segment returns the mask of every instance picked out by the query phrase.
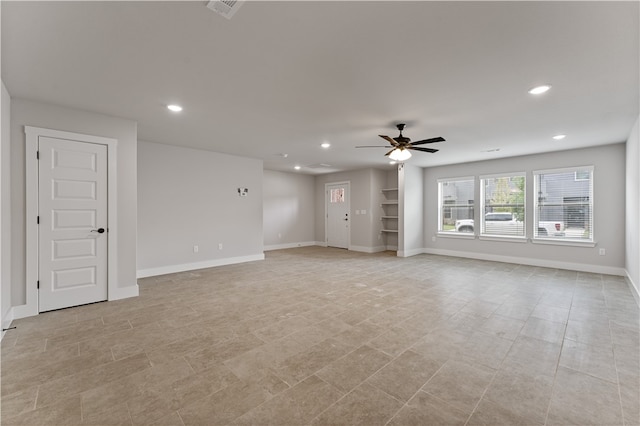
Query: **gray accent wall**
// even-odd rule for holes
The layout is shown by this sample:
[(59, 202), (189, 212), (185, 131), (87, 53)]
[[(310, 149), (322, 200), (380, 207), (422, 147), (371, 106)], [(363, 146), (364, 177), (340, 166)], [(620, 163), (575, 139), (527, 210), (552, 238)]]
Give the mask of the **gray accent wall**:
[[(625, 246), (625, 144), (615, 144), (590, 148), (508, 158), (430, 168), (425, 169), (425, 199), (424, 206), (425, 228), (424, 240), (426, 252), (484, 259), (492, 259), (534, 265), (551, 266), (622, 275), (624, 270)], [(527, 231), (529, 239), (533, 212), (532, 200), (533, 182), (531, 171), (594, 165), (594, 227), (595, 247), (581, 247), (474, 239), (447, 238), (437, 235), (438, 199), (437, 179), (466, 176), (476, 176), (499, 173), (526, 172), (526, 194)], [(600, 256), (598, 252), (600, 248), (606, 249), (606, 256)], [(476, 186), (476, 200), (480, 199), (477, 181)], [(481, 209), (476, 208), (476, 222)]]
[[(138, 276), (148, 276), (259, 259), (263, 258), (263, 165), (261, 160), (223, 154), (202, 150), (138, 141)], [(239, 196), (238, 188), (248, 188), (247, 196)], [(197, 244), (198, 252), (193, 250)]]
[(315, 196), (315, 184), (313, 175), (264, 170), (263, 177), (263, 222), (265, 250), (315, 244), (314, 226), (316, 213)]

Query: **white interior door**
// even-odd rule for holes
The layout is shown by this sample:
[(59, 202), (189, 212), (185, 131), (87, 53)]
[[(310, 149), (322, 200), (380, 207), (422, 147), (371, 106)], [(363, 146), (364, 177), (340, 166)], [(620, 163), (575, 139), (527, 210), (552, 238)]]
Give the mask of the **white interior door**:
[(348, 248), (349, 244), (350, 230), (350, 219), (349, 214), (350, 212), (349, 183), (339, 183), (337, 184), (330, 184), (326, 186), (327, 232), (327, 245), (331, 247)]
[(100, 301), (107, 300), (108, 233), (107, 214), (107, 147), (103, 145), (41, 136), (38, 141), (39, 160), (38, 164), (39, 244), (39, 312)]

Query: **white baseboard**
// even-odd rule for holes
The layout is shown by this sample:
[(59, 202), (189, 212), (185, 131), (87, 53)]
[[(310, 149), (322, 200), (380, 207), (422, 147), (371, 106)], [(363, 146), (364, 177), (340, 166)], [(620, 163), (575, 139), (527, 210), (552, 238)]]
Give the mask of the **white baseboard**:
[(371, 253), (376, 253), (384, 251), (386, 251), (386, 246), (377, 246), (373, 247), (359, 246), (353, 246), (353, 245), (349, 247), (349, 250), (358, 252)]
[(328, 247), (328, 245), (326, 241), (316, 241), (315, 244), (317, 246), (324, 247)]
[(171, 265), (159, 267), (143, 269), (137, 271), (137, 278), (142, 278), (173, 273), (195, 270), (221, 266), (248, 262), (262, 260), (265, 258), (264, 253), (254, 255), (237, 257), (217, 259), (199, 262), (185, 264)]
[(12, 307), (13, 313), (13, 319), (19, 319), (34, 316), (39, 314), (37, 305), (31, 305), (23, 304), (25, 305), (20, 305)]
[(137, 297), (139, 294), (139, 287), (137, 283), (131, 286), (123, 287), (119, 287), (115, 289), (111, 289), (108, 296), (109, 296), (108, 300), (110, 301), (123, 299), (133, 297)]
[[(1, 325), (3, 330), (9, 328), (14, 318), (13, 308), (12, 306), (4, 316), (2, 319), (2, 321)], [(6, 332), (2, 331), (0, 335), (0, 342), (4, 336)]]
[(515, 257), (472, 252), (463, 252), (455, 250), (448, 250), (425, 248), (422, 253), (429, 254), (442, 255), (446, 256), (467, 258), (500, 262), (525, 265), (569, 270), (620, 276), (625, 276), (625, 272), (624, 268), (610, 267), (606, 266), (554, 261), (549, 260)]
[(425, 249), (420, 248), (422, 249), (415, 249), (404, 251), (400, 250), (397, 254), (398, 257), (409, 257), (425, 253)]
[(310, 241), (308, 242), (288, 243), (264, 246), (264, 251), (278, 250), (283, 249), (287, 249), (301, 247), (313, 246), (318, 245), (318, 242), (314, 241)]
[(626, 279), (632, 294), (634, 297), (636, 302), (640, 307), (640, 293), (639, 289), (638, 284), (634, 282), (629, 273), (626, 269), (625, 271)]

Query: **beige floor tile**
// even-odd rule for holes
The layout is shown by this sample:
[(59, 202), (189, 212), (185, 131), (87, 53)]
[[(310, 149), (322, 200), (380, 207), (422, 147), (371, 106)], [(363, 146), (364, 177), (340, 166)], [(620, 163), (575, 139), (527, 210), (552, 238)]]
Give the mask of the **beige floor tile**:
[(500, 406), (483, 398), (465, 425), (470, 426), (541, 426), (545, 423), (535, 421), (518, 416), (508, 409)]
[(56, 403), (62, 399), (69, 397), (130, 375), (150, 367), (151, 365), (146, 355), (140, 354), (132, 357), (102, 365), (81, 372), (73, 375), (50, 381), (40, 386), (37, 401), (37, 407), (45, 406)]
[(601, 346), (593, 346), (569, 340), (565, 340), (562, 349), (559, 366), (568, 368), (588, 374), (609, 381), (613, 383), (617, 383), (617, 374), (613, 351), (611, 347)]
[(489, 367), (494, 369), (498, 368), (509, 351), (513, 343), (511, 340), (501, 338), (492, 334), (487, 334), (481, 331), (478, 331), (473, 333), (463, 345), (457, 356), (466, 360), (470, 360), (475, 363)]
[(613, 383), (587, 375), (583, 373), (560, 367), (558, 371), (553, 395), (549, 409), (547, 424), (552, 425), (578, 424), (583, 425), (602, 425), (623, 424), (621, 406), (617, 385)]
[(331, 338), (323, 341), (298, 354), (292, 356), (276, 363), (273, 370), (276, 375), (292, 386), (310, 376), (334, 361), (353, 351), (355, 347)]
[(85, 414), (84, 409), (83, 412), (82, 425), (102, 426), (121, 426), (132, 425), (132, 421), (126, 403), (122, 403), (113, 407), (109, 410), (94, 414)]
[(366, 426), (384, 425), (404, 404), (373, 386), (364, 383), (349, 393), (332, 405), (313, 421), (312, 425), (351, 425), (355, 426), (359, 425)]
[(521, 371), (499, 370), (493, 380), (486, 392), (483, 399), (490, 401), (516, 416), (531, 420), (538, 423), (544, 423), (552, 393), (553, 383), (553, 378), (545, 375), (537, 375)]
[(362, 346), (356, 350), (324, 367), (316, 373), (318, 377), (344, 392), (350, 391), (391, 361), (391, 357), (368, 346)]
[(299, 425), (308, 424), (315, 417), (340, 398), (344, 394), (316, 376), (311, 376), (290, 389), (281, 393), (263, 404), (240, 417), (233, 423), (240, 425)]
[(555, 322), (537, 318), (530, 317), (521, 330), (520, 335), (538, 339), (552, 343), (560, 343), (563, 341), (566, 325), (565, 323)]
[[(267, 252), (265, 261), (139, 279), (140, 297), (71, 308), (16, 320), (1, 342), (2, 424), (165, 424), (169, 425), (251, 423), (377, 423), (391, 418), (390, 424), (432, 424), (461, 423), (476, 424), (584, 424), (590, 421), (611, 426), (640, 425), (640, 312), (626, 282), (620, 277), (431, 255), (398, 258), (393, 252), (368, 254), (321, 247), (305, 247)], [(493, 369), (498, 369), (478, 402)], [(409, 402), (393, 414), (402, 400)]]
[(238, 417), (268, 400), (274, 396), (274, 390), (280, 387), (274, 387), (272, 378), (265, 379), (254, 382), (237, 381), (212, 394), (202, 398), (177, 411), (185, 426), (194, 425), (220, 425), (229, 424)]
[(17, 416), (2, 420), (3, 425), (9, 425), (40, 426), (61, 425), (77, 425), (81, 424), (81, 407), (79, 395), (73, 397), (59, 400), (56, 404), (23, 413)]
[(496, 370), (480, 365), (473, 365), (463, 362), (454, 360), (450, 360), (423, 386), (422, 390), (434, 396), (465, 413), (471, 414), (474, 408), (483, 395), (494, 376)]
[(369, 342), (368, 345), (393, 357), (397, 356), (418, 342), (421, 337), (420, 334), (406, 329), (399, 326), (394, 326)]
[(492, 334), (498, 337), (510, 340), (515, 340), (518, 336), (525, 322), (525, 321), (494, 314), (483, 322), (478, 330), (488, 334)]
[(557, 369), (558, 362), (561, 352), (562, 345), (551, 343), (536, 339), (524, 336), (520, 336), (515, 341), (502, 363), (501, 368), (503, 369), (507, 368), (514, 371), (521, 370), (535, 375), (540, 374), (554, 377)]
[(424, 392), (420, 391), (394, 416), (388, 424), (398, 426), (447, 425), (464, 425), (469, 415), (462, 412), (440, 400)]
[(0, 413), (3, 419), (10, 417), (16, 416), (27, 411), (31, 411), (35, 409), (38, 386), (33, 386), (33, 387), (10, 394), (2, 397), (0, 404)]
[(574, 341), (591, 345), (610, 347), (612, 343), (612, 341), (608, 318), (597, 317), (597, 319), (592, 318), (580, 320), (575, 320), (570, 317), (566, 329), (565, 338)]
[(534, 309), (531, 315), (532, 318), (536, 318), (550, 321), (562, 323), (566, 323), (568, 319), (569, 315), (569, 307), (560, 307), (547, 305), (540, 302)]

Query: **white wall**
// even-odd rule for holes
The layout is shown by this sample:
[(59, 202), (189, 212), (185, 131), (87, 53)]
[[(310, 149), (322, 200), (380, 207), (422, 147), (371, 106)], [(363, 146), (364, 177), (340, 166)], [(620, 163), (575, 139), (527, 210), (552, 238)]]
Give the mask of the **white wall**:
[(26, 286), (36, 284), (25, 282), (25, 138), (24, 125), (118, 139), (117, 152), (117, 191), (118, 254), (117, 258), (118, 266), (117, 287), (123, 291), (119, 294), (137, 295), (136, 266), (137, 191), (136, 182), (137, 128), (135, 122), (119, 118), (37, 102), (13, 98), (11, 104), (11, 213), (12, 225), (11, 246), (12, 306), (24, 305), (26, 300)]
[(10, 179), (11, 169), (10, 146), (11, 148), (10, 131), (10, 113), (11, 101), (10, 96), (3, 82), (2, 81), (0, 115), (1, 115), (0, 136), (0, 233), (1, 237), (0, 254), (0, 316), (2, 328), (7, 328), (10, 324), (13, 318), (11, 307), (11, 194), (11, 183)]
[[(263, 259), (263, 165), (261, 160), (233, 156), (207, 151), (138, 141), (138, 275), (140, 277)], [(248, 188), (248, 196), (240, 197), (237, 191), (239, 187)], [(198, 252), (194, 253), (194, 245), (198, 245)]]
[(311, 245), (315, 244), (314, 226), (316, 210), (315, 201), (315, 178), (311, 175), (264, 170), (263, 177), (263, 222), (265, 250)]
[(625, 267), (627, 276), (635, 290), (636, 300), (640, 302), (639, 292), (640, 286), (640, 116), (632, 129), (628, 140), (626, 144), (626, 216)]
[(398, 256), (405, 257), (422, 253), (424, 246), (424, 224), (425, 220), (424, 207), (424, 182), (423, 169), (412, 165), (406, 162), (399, 170), (398, 176), (399, 186), (399, 198), (400, 226)]
[[(623, 275), (625, 259), (625, 144), (616, 144), (590, 148), (565, 151), (430, 168), (425, 169), (425, 252), (497, 260), (578, 270)], [(532, 170), (594, 165), (594, 235), (597, 247), (581, 247), (498, 241), (456, 239), (438, 236), (436, 242), (432, 242), (432, 237), (437, 235), (438, 200), (437, 183), (438, 178), (449, 178), (506, 172), (527, 172), (527, 200), (526, 213), (528, 218), (533, 217), (531, 198), (533, 187)], [(599, 248), (606, 248), (606, 256), (598, 256)], [(477, 200), (476, 206), (481, 206)]]

